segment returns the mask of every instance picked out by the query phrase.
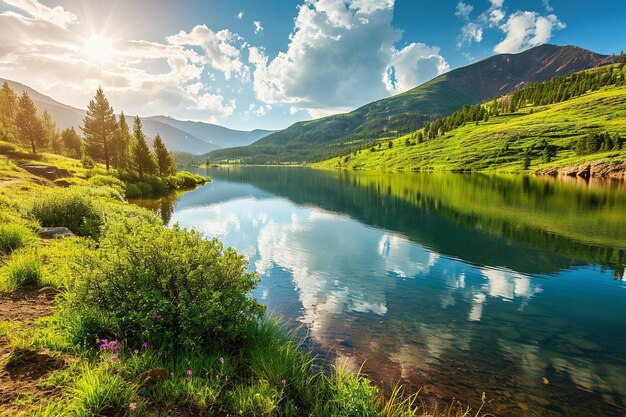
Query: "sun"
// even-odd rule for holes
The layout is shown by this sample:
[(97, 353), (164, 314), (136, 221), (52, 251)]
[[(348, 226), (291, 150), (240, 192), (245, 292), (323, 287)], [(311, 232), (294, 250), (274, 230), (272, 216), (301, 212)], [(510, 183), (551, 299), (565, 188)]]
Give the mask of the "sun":
[(83, 50), (86, 56), (90, 61), (101, 62), (105, 62), (111, 58), (112, 58), (115, 52), (112, 40), (109, 38), (98, 35), (93, 35), (85, 40)]

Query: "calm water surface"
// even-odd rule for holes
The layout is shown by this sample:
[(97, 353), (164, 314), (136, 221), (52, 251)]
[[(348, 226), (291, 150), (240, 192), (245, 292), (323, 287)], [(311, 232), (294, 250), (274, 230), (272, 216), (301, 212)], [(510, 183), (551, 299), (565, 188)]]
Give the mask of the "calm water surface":
[(198, 229), (245, 254), (263, 279), (254, 294), (272, 310), (305, 327), (312, 343), (356, 368), (365, 363), (364, 370), (375, 380), (390, 385), (400, 381), (416, 389), (422, 386), (425, 396), (446, 401), (456, 398), (477, 406), (484, 391), (492, 413), (504, 416), (626, 416), (626, 189), (623, 185), (566, 183), (525, 177), (447, 174), (395, 174), (323, 171), (300, 168), (250, 167), (203, 170), (214, 182), (178, 197), (137, 202), (160, 212), (166, 222)]

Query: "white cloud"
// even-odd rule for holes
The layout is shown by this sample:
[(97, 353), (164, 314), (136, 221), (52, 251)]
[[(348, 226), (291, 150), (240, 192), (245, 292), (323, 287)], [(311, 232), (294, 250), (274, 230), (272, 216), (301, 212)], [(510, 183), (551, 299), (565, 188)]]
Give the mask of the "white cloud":
[(560, 21), (556, 15), (540, 16), (537, 12), (519, 11), (512, 14), (508, 19), (500, 28), (505, 34), (505, 38), (493, 48), (496, 53), (516, 53), (535, 46), (548, 42), (552, 36), (553, 31), (565, 28), (565, 24)]
[(242, 9), (237, 15), (237, 19), (241, 20), (242, 19), (244, 15), (244, 11)]
[(440, 49), (437, 47), (430, 47), (421, 43), (413, 43), (399, 50), (394, 49), (392, 53), (391, 62), (387, 67), (383, 77), (387, 90), (391, 93), (401, 93), (410, 89), (425, 81), (433, 78), (449, 70), (449, 66), (445, 60), (440, 54)]
[(253, 22), (254, 26), (254, 30), (255, 34), (258, 34), (261, 30), (262, 32), (263, 28), (260, 21), (255, 21)]
[(166, 37), (166, 40), (169, 44), (183, 46), (198, 46), (202, 48), (204, 54), (202, 63), (223, 72), (226, 80), (230, 79), (233, 73), (241, 78), (245, 78), (247, 69), (240, 59), (240, 50), (236, 47), (235, 42), (241, 40), (239, 36), (227, 30), (223, 30), (215, 32), (205, 25), (197, 25), (188, 33), (181, 30), (178, 34)]
[[(490, 0), (491, 6), (475, 19), (464, 24), (461, 29), (457, 44), (458, 48), (474, 43), (482, 42), (485, 30), (497, 28), (506, 35), (494, 48), (495, 53), (516, 53), (549, 41), (554, 31), (565, 28), (565, 24), (560, 21), (556, 15), (552, 14), (545, 16), (533, 11), (516, 11), (508, 16), (504, 8), (504, 0)], [(464, 13), (464, 3), (460, 2), (457, 6), (457, 16), (466, 20), (469, 13)], [(543, 4), (548, 12), (554, 11), (548, 0), (543, 0)]]
[(34, 19), (48, 22), (53, 24), (62, 28), (67, 28), (69, 25), (77, 22), (77, 16), (60, 6), (53, 7), (53, 8), (46, 6), (35, 0), (1, 0), (5, 3), (11, 6), (19, 9), (29, 14)]
[(455, 15), (460, 18), (465, 19), (469, 19), (469, 14), (473, 11), (474, 7), (473, 5), (467, 4), (462, 1), (460, 1), (457, 5)]
[[(254, 67), (254, 90), (258, 100), (272, 104), (277, 103), (290, 104), (292, 111), (305, 110), (312, 115), (321, 115), (330, 111), (347, 110), (404, 89), (413, 87), (437, 74), (428, 68), (448, 68), (438, 49), (415, 43), (399, 50), (393, 46), (401, 37), (401, 32), (392, 26), (394, 0), (308, 0), (299, 7), (294, 29), (287, 50), (270, 59), (262, 48), (254, 47), (249, 48), (249, 61)], [(393, 67), (395, 82), (387, 82), (388, 70)]]
[(554, 11), (554, 9), (550, 4), (550, 0), (543, 0), (543, 4), (546, 11), (550, 13)]

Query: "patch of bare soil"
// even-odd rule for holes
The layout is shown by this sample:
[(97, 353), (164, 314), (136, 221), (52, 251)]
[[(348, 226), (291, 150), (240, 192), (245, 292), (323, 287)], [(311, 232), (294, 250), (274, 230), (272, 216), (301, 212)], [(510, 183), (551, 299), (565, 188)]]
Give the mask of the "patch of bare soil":
[[(0, 339), (0, 416), (11, 416), (22, 410), (24, 404), (54, 397), (60, 394), (52, 390), (38, 387), (39, 383), (49, 375), (52, 371), (63, 368), (71, 362), (72, 358), (64, 355), (55, 355), (46, 350), (32, 350), (22, 349), (12, 350), (6, 339)], [(16, 324), (23, 330), (34, 326), (36, 319), (53, 314), (54, 300), (49, 296), (40, 294), (36, 288), (29, 288), (8, 294), (0, 292), (0, 321), (8, 321)]]

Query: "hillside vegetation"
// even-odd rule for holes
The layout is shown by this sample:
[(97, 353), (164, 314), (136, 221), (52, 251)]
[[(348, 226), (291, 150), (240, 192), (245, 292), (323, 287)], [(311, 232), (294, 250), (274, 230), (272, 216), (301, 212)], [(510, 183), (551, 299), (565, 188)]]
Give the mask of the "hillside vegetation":
[(355, 148), (374, 139), (394, 137), (417, 130), (425, 123), (439, 117), (448, 115), (464, 106), (482, 102), (511, 92), (524, 83), (546, 81), (558, 75), (563, 75), (609, 63), (612, 58), (573, 46), (542, 45), (518, 54), (507, 54), (497, 55), (467, 66), (449, 72), (404, 93), (368, 104), (349, 113), (330, 116), (319, 119), (297, 123), (286, 129), (268, 136), (249, 146), (213, 151), (207, 155), (211, 162), (227, 161), (254, 164), (306, 162), (314, 162), (344, 153), (351, 148)]
[[(595, 91), (584, 90), (570, 98), (566, 95), (548, 100), (549, 104), (536, 105), (528, 93), (536, 90), (536, 85), (530, 85), (516, 93), (482, 105), (481, 112), (471, 112), (472, 108), (468, 107), (466, 118), (460, 123), (455, 122), (458, 114), (428, 124), (425, 128), (395, 139), (372, 142), (360, 149), (355, 149), (351, 153), (316, 164), (317, 167), (383, 170), (426, 171), (477, 171), (528, 172), (551, 167), (564, 167), (596, 161), (623, 163), (626, 159), (623, 143), (626, 133), (626, 71), (623, 64), (588, 71), (589, 76), (611, 73), (615, 76), (609, 84), (598, 85)], [(545, 85), (562, 88), (555, 91), (553, 97), (564, 88), (556, 80)], [(571, 84), (575, 77), (569, 77)]]

